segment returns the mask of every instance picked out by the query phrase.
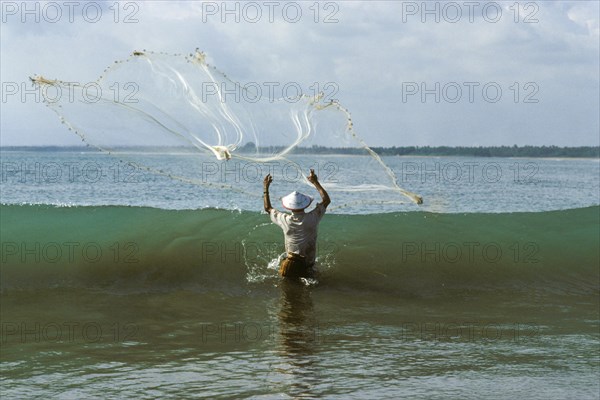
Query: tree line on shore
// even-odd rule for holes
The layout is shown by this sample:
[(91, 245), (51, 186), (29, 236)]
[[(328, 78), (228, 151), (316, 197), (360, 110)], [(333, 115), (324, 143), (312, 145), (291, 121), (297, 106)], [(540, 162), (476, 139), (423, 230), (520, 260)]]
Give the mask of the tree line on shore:
[[(414, 146), (370, 147), (373, 151), (382, 156), (461, 156), (484, 157), (562, 157), (585, 158), (600, 158), (600, 146), (561, 147), (557, 146), (514, 146), (479, 146), (475, 147), (463, 146)], [(296, 147), (291, 154), (325, 154), (358, 155), (366, 154), (363, 148), (312, 146), (310, 147)], [(7, 151), (99, 151), (93, 147), (73, 146), (2, 146), (0, 150)], [(282, 146), (261, 146), (259, 149), (261, 153), (278, 153), (286, 148)], [(254, 143), (249, 142), (237, 150), (243, 153), (255, 153), (257, 149)], [(145, 151), (158, 151), (166, 149), (159, 147), (129, 147), (122, 149)], [(167, 148), (172, 151), (192, 152), (192, 148)]]
[[(373, 151), (382, 156), (463, 156), (486, 157), (567, 157), (600, 158), (600, 147), (596, 146), (563, 147), (555, 146), (515, 146), (480, 146), (476, 147), (458, 146), (454, 147), (448, 146), (434, 146), (370, 147)], [(300, 147), (294, 149), (293, 154), (365, 154), (365, 150), (361, 148), (338, 148), (318, 146)], [(261, 152), (273, 153), (281, 151), (283, 147), (273, 147), (260, 147)], [(240, 149), (245, 152), (254, 152), (256, 147), (251, 142)]]

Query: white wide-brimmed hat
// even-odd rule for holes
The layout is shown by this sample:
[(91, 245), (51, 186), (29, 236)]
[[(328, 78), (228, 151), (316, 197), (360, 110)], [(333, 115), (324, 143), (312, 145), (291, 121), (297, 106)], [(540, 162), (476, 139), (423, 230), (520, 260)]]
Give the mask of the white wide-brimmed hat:
[(309, 196), (303, 194), (295, 191), (282, 198), (282, 204), (284, 208), (291, 210), (298, 210), (303, 209), (309, 206), (313, 200), (313, 198)]

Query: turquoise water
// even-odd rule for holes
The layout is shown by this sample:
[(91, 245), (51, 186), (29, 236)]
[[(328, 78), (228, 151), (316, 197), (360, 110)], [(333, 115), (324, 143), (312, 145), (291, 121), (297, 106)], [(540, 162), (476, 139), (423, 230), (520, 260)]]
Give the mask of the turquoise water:
[[(598, 399), (600, 319), (600, 212), (598, 160), (479, 159), (475, 158), (389, 158), (404, 187), (425, 197), (425, 206), (366, 204), (338, 208), (324, 218), (319, 230), (318, 279), (305, 285), (282, 281), (277, 275), (277, 262), (283, 250), (281, 233), (260, 210), (261, 182), (239, 171), (238, 187), (258, 188), (258, 197), (237, 196), (144, 173), (99, 154), (2, 152), (1, 202), (1, 391), (5, 398), (55, 397), (60, 398), (304, 397), (355, 398), (563, 398)], [(333, 168), (325, 164), (335, 158), (339, 173), (352, 169), (360, 175), (360, 157), (316, 157), (325, 186)], [(333, 205), (368, 199), (367, 192), (333, 196)], [(472, 177), (456, 178), (457, 165), (472, 169)], [(154, 158), (156, 163), (173, 162), (173, 155)], [(273, 191), (287, 194), (275, 181)], [(236, 179), (237, 171), (224, 178)]]

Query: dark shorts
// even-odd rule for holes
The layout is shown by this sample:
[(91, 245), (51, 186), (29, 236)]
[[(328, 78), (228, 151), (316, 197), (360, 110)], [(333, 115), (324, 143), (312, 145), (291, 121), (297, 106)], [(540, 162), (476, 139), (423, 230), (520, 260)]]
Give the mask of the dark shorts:
[(281, 261), (279, 271), (280, 275), (287, 278), (309, 278), (314, 275), (313, 264), (309, 265), (307, 263), (305, 257), (295, 253), (287, 253), (286, 257)]

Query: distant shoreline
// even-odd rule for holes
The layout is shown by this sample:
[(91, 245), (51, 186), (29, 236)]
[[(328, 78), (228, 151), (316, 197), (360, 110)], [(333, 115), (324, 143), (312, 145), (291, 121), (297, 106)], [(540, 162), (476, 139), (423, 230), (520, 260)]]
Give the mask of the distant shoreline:
[[(488, 158), (492, 157), (559, 158), (600, 158), (600, 146), (563, 147), (555, 146), (488, 146), (470, 147), (460, 146), (456, 147), (444, 146), (412, 146), (394, 147), (372, 147), (373, 151), (382, 156), (430, 156), (434, 157), (449, 156), (464, 156)], [(100, 152), (97, 148), (85, 146), (1, 146), (0, 151), (61, 152)], [(363, 155), (365, 150), (358, 148), (337, 148), (318, 146), (311, 147), (298, 147), (290, 154), (337, 155)], [(153, 147), (122, 147), (117, 150), (132, 151), (163, 151), (168, 149)], [(283, 145), (282, 146), (260, 147), (263, 152), (278, 152), (284, 149)], [(245, 154), (252, 154), (256, 148), (252, 145), (247, 145), (240, 148), (239, 152)], [(167, 150), (185, 153), (192, 152), (189, 148), (173, 147)]]

